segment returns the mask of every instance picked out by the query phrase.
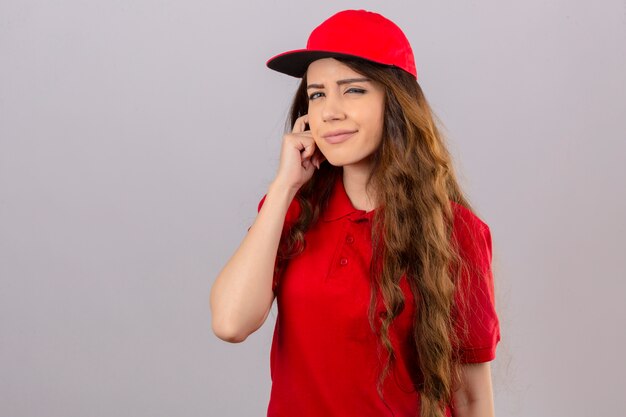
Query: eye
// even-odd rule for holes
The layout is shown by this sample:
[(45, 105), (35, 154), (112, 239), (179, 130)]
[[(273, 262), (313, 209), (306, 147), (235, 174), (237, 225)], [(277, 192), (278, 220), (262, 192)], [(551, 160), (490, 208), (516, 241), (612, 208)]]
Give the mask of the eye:
[(355, 88), (354, 87), (347, 89), (346, 92), (354, 92), (360, 94), (362, 94), (366, 92), (366, 90), (358, 88)]
[(315, 92), (313, 93), (309, 96), (309, 100), (312, 100), (318, 97), (317, 95), (320, 94), (324, 94), (320, 92)]

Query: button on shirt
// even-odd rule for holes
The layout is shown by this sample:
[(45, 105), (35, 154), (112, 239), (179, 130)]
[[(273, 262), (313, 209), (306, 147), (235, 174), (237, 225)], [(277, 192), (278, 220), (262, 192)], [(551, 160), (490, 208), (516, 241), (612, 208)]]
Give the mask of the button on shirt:
[[(277, 417), (416, 416), (419, 409), (419, 396), (415, 387), (421, 380), (412, 333), (412, 328), (416, 309), (413, 296), (405, 275), (399, 281), (405, 297), (405, 308), (392, 323), (389, 336), (396, 353), (396, 364), (391, 367), (383, 385), (384, 399), (393, 412), (388, 409), (376, 391), (376, 382), (387, 358), (386, 351), (379, 343), (378, 336), (372, 332), (367, 315), (370, 296), (371, 229), (374, 210), (368, 212), (354, 208), (345, 190), (340, 174), (334, 185), (328, 206), (319, 219), (305, 234), (306, 247), (302, 253), (289, 261), (274, 279), (273, 289), (276, 295), (278, 311), (270, 353), (270, 369), (272, 384), (267, 417)], [(495, 358), (496, 345), (500, 339), (499, 324), (495, 309), (491, 268), (491, 240), (488, 226), (466, 208), (453, 202), (455, 214), (455, 230), (452, 237), (458, 239), (465, 254), (480, 270), (487, 272), (482, 279), (472, 285), (472, 304), (458, 311), (469, 319), (470, 337), (459, 349), (463, 363), (484, 362)], [(299, 215), (300, 207), (294, 197), (286, 215), (284, 230), (290, 227)], [(378, 327), (386, 311), (379, 291), (376, 315)], [(477, 246), (469, 245), (468, 225), (478, 231)], [(259, 212), (266, 196), (258, 204)], [(452, 416), (448, 407), (445, 415)]]

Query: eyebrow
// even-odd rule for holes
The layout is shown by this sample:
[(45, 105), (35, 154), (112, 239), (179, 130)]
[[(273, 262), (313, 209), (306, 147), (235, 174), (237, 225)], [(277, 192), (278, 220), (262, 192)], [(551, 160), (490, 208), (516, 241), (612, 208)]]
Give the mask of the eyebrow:
[[(366, 78), (352, 78), (348, 79), (339, 80), (336, 82), (338, 86), (339, 85), (346, 84), (358, 82), (371, 81), (370, 79)], [(307, 86), (307, 90), (313, 88), (324, 88), (323, 84), (310, 84)]]

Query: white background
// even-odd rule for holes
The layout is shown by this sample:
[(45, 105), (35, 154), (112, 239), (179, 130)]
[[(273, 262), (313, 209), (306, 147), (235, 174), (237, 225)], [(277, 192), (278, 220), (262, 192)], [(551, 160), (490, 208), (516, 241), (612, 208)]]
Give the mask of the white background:
[(276, 307), (262, 328), (240, 345), (217, 340), (210, 329), (209, 288), (254, 221), (258, 203), (277, 171), (281, 137), (290, 99), (298, 80), (266, 69), (265, 61), (276, 53), (303, 47), (312, 28), (343, 8), (364, 8), (382, 13), (402, 27), (413, 46), (421, 86), (444, 127), (460, 178), (478, 214), (491, 228), (494, 247), (494, 273), (502, 336), (492, 368), (497, 416), (620, 416), (626, 408), (625, 303), (624, 237), (626, 233), (626, 1), (363, 1), (156, 1), (0, 0), (0, 415), (13, 417), (162, 416), (265, 416), (270, 389), (269, 354)]

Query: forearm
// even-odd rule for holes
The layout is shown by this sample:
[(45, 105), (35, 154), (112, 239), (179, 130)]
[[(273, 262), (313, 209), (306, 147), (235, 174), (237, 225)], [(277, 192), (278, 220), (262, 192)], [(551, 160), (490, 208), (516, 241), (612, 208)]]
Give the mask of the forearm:
[(213, 332), (220, 338), (232, 342), (240, 342), (262, 325), (273, 302), (272, 282), (277, 251), (288, 207), (294, 196), (293, 192), (279, 186), (272, 184), (267, 194), (266, 200), (250, 229), (237, 250), (219, 274), (212, 286), (210, 294), (210, 302)]
[(494, 406), (492, 399), (488, 398), (490, 399), (479, 400), (468, 402), (464, 404), (458, 406), (452, 409), (452, 417), (495, 417)]
[(495, 417), (491, 376), (490, 362), (483, 362), (481, 363), (470, 363), (462, 365), (462, 372), (463, 378), (461, 387), (453, 393), (453, 399), (451, 409), (453, 417)]

